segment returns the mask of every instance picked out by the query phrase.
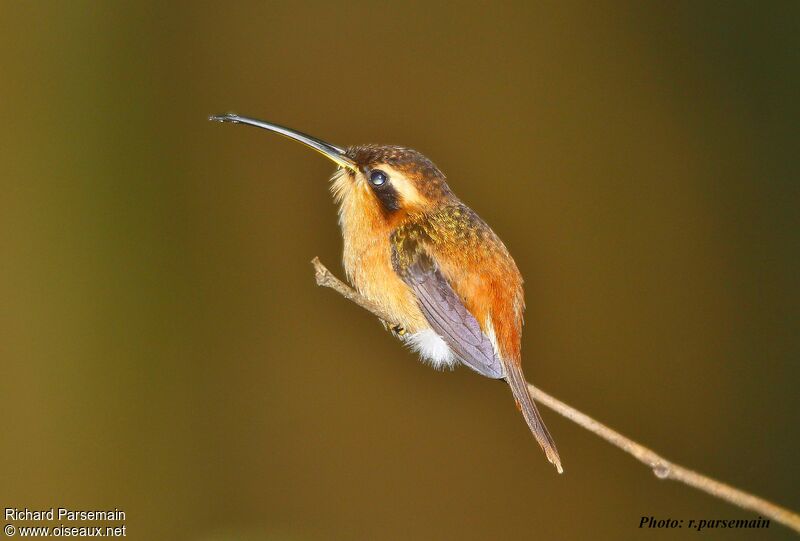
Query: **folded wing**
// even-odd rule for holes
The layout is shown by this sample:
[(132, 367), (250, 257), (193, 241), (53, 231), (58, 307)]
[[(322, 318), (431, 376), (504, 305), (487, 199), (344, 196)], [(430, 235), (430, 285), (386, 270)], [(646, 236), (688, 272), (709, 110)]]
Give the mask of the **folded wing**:
[(482, 331), (477, 321), (467, 309), (430, 257), (420, 251), (411, 263), (399, 273), (415, 294), (420, 309), (433, 330), (445, 341), (460, 361), (473, 370), (489, 378), (498, 379), (505, 377), (503, 365), (495, 352), (491, 341)]

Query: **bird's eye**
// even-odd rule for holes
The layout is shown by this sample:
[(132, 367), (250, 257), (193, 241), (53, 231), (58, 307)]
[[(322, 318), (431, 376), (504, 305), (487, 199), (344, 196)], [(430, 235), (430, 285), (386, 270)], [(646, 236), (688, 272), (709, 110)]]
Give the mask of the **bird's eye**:
[(385, 172), (376, 169), (371, 172), (369, 178), (370, 183), (375, 186), (380, 186), (386, 183), (388, 177)]

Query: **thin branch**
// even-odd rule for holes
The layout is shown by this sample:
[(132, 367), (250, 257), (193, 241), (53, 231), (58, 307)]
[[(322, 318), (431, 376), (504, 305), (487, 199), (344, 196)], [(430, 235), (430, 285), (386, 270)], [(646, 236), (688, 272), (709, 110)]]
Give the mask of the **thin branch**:
[(636, 442), (529, 384), (529, 388), (537, 401), (626, 452), (652, 469), (654, 474), (661, 479), (670, 479), (678, 481), (745, 509), (751, 510), (800, 532), (800, 515), (766, 500), (669, 461), (650, 449)]
[[(713, 496), (778, 522), (800, 533), (800, 515), (766, 500), (723, 483), (669, 461), (653, 451), (628, 438), (546, 393), (528, 384), (534, 399), (556, 412), (629, 454), (652, 469), (655, 475), (660, 479), (670, 479), (681, 482)], [(315, 271), (317, 284), (334, 290), (344, 297), (372, 313), (387, 323), (392, 323), (392, 316), (333, 275), (318, 259), (314, 257), (312, 261)]]

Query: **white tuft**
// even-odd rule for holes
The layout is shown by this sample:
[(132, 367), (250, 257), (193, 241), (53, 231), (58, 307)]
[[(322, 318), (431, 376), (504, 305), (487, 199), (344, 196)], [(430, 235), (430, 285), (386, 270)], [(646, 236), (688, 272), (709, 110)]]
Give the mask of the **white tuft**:
[(457, 363), (456, 358), (450, 348), (440, 336), (436, 332), (431, 329), (426, 329), (409, 335), (405, 338), (405, 342), (412, 350), (416, 352), (426, 361), (430, 363), (432, 367), (438, 370), (453, 369)]
[(488, 337), (493, 347), (495, 354), (500, 358), (500, 350), (495, 331), (491, 317), (491, 314), (488, 314), (486, 322), (486, 329), (485, 333)]

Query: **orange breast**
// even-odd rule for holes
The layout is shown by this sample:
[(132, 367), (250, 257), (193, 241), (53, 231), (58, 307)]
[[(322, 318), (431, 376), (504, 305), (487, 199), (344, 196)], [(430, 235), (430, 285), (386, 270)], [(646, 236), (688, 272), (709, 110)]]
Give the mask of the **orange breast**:
[(429, 328), (428, 324), (418, 307), (414, 296), (409, 287), (401, 280), (392, 267), (391, 256), (390, 236), (398, 220), (403, 218), (398, 214), (388, 219), (375, 202), (367, 187), (362, 185), (352, 184), (344, 188), (348, 190), (347, 196), (342, 198), (340, 209), (340, 222), (344, 241), (343, 262), (348, 278), (359, 293), (378, 304), (385, 310), (396, 315), (396, 320), (387, 323), (402, 325), (409, 333)]

